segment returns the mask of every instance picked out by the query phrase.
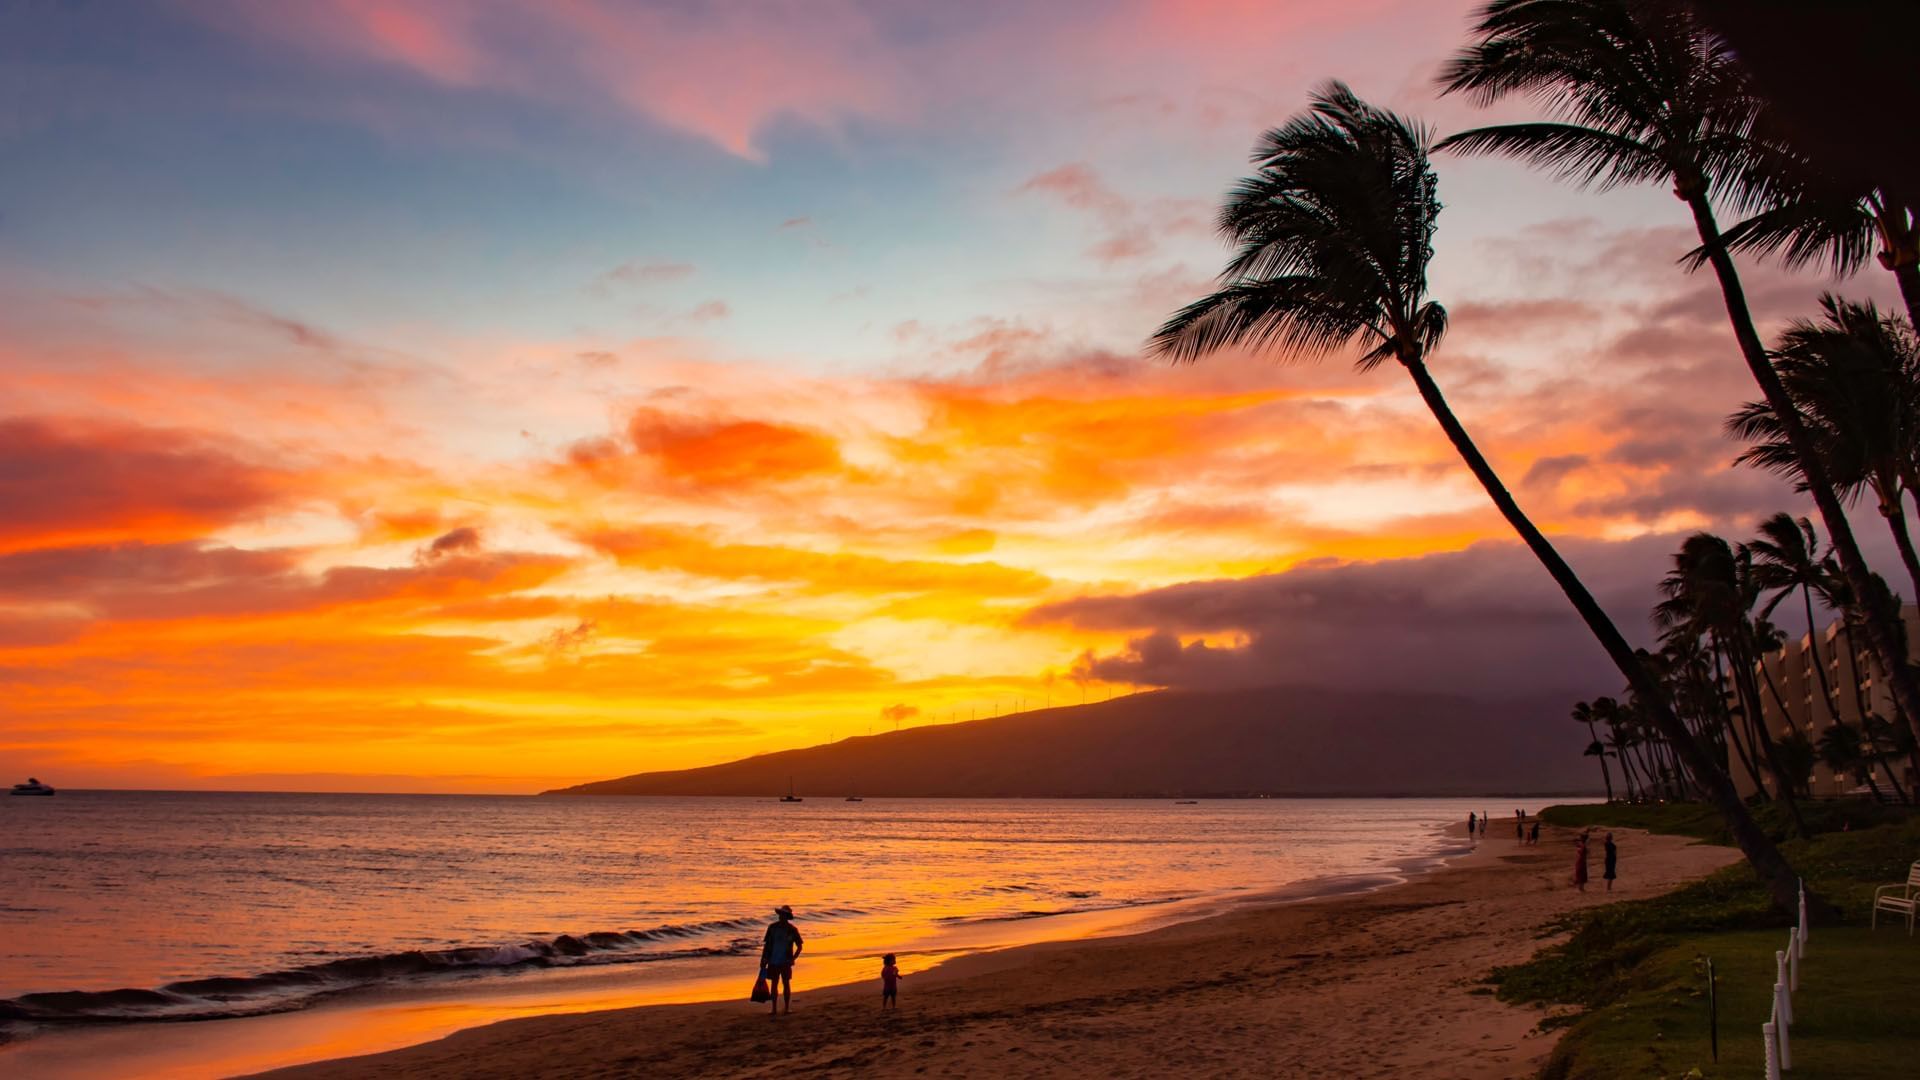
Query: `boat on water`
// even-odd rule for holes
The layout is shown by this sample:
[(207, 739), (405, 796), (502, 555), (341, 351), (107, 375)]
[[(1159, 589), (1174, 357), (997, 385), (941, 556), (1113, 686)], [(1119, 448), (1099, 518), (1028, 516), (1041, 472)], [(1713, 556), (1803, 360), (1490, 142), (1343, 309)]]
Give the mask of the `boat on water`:
[(783, 803), (796, 803), (804, 801), (804, 799), (795, 795), (793, 785), (792, 776), (789, 779), (789, 791), (787, 794), (780, 796), (779, 801)]
[(1176, 800), (1174, 805), (1197, 805), (1198, 800)]
[(36, 778), (30, 776), (27, 782), (13, 785), (11, 789), (11, 796), (52, 796), (56, 794), (56, 790), (52, 787), (41, 782)]
[(850, 795), (845, 798), (845, 802), (863, 802), (864, 800), (862, 797)]

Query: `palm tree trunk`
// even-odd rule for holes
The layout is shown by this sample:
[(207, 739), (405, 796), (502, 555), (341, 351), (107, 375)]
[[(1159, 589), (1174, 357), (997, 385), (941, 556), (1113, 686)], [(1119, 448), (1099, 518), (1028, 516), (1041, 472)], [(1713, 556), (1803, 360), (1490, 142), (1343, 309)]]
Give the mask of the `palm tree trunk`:
[(1872, 762), (1868, 760), (1859, 777), (1864, 780), (1874, 798), (1876, 804), (1885, 804), (1887, 801), (1879, 786), (1873, 777)]
[(1917, 555), (1908, 529), (1903, 500), (1896, 491), (1891, 499), (1881, 500), (1881, 512), (1895, 541), (1896, 547), (1914, 588), (1913, 597), (1920, 600), (1920, 555)]
[(1915, 332), (1920, 332), (1920, 267), (1911, 262), (1900, 265), (1896, 265), (1893, 270), (1907, 313), (1911, 325), (1917, 328)]
[[(1838, 723), (1840, 715), (1839, 700), (1832, 687), (1825, 663), (1821, 657), (1819, 646), (1820, 634), (1815, 622), (1810, 587), (1803, 582), (1801, 589), (1808, 625), (1808, 635), (1812, 660), (1823, 699), (1828, 706), (1830, 723)], [(1813, 735), (1813, 718), (1810, 711), (1808, 729), (1809, 738)]]
[(1786, 807), (1797, 834), (1804, 837), (1809, 835), (1797, 805), (1795, 784), (1785, 768), (1765, 719), (1759, 684), (1752, 673), (1756, 663), (1747, 644), (1736, 638), (1729, 653), (1734, 681), (1746, 701), (1747, 719), (1752, 734), (1775, 781), (1778, 798)]
[(1920, 332), (1920, 244), (1905, 223), (1906, 214), (1900, 208), (1877, 206), (1874, 215), (1882, 244), (1881, 259), (1894, 276), (1903, 300), (1911, 326), (1916, 332)]
[(1454, 447), (1504, 517), (1560, 587), (1649, 713), (1656, 726), (1673, 741), (1725, 820), (1730, 833), (1779, 910), (1792, 911), (1798, 896), (1798, 879), (1789, 863), (1750, 815), (1727, 774), (1706, 756), (1674, 713), (1663, 688), (1640, 661), (1635, 652), (1577, 575), (1518, 505), (1448, 405), (1420, 356), (1400, 357), (1421, 396)]
[[(1718, 690), (1726, 684), (1727, 677), (1722, 670), (1722, 651), (1718, 640), (1711, 642), (1711, 650), (1714, 660), (1715, 685), (1719, 702), (1722, 724), (1721, 728), (1732, 750), (1741, 762), (1755, 789), (1756, 796), (1762, 801), (1771, 801), (1771, 796), (1761, 775), (1755, 756), (1749, 752), (1732, 717), (1732, 713), (1725, 705), (1724, 693)], [(1736, 682), (1735, 695), (1743, 696)]]
[[(1855, 596), (1865, 599), (1874, 595), (1869, 569), (1816, 446), (1771, 363), (1756, 330), (1736, 268), (1720, 240), (1720, 233), (1703, 185), (1695, 185), (1685, 196), (1700, 238), (1718, 280), (1733, 329), (1745, 361), (1782, 428), (1825, 525), (1831, 547)], [(1867, 622), (1868, 640), (1886, 671), (1892, 696), (1905, 708), (1910, 727), (1920, 715), (1920, 687), (1893, 632), (1877, 619)], [(1914, 726), (1915, 737), (1920, 740), (1920, 726)]]

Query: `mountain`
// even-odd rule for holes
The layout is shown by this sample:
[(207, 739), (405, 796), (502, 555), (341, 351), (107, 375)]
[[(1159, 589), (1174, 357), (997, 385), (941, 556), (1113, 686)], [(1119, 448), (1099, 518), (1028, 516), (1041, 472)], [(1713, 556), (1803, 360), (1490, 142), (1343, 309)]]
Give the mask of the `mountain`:
[(1566, 718), (1571, 697), (1491, 701), (1454, 696), (1302, 687), (1217, 692), (1158, 691), (1095, 703), (861, 737), (699, 768), (640, 774), (552, 791), (549, 795), (772, 795), (786, 792), (790, 778), (801, 796), (1123, 797), (1128, 796), (1546, 794), (1597, 791), (1594, 763), (1581, 755), (1587, 734)]

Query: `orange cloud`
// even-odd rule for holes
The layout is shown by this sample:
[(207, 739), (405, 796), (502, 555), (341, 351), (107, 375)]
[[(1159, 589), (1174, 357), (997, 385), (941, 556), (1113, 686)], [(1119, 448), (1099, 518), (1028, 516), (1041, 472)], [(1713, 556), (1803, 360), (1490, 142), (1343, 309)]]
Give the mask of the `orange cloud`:
[(821, 432), (783, 423), (752, 419), (713, 419), (676, 416), (659, 409), (639, 409), (630, 418), (627, 430), (632, 447), (641, 455), (651, 460), (668, 479), (705, 487), (731, 487), (775, 483), (838, 468), (842, 460), (835, 441)]
[(289, 500), (285, 475), (248, 462), (210, 436), (186, 432), (79, 420), (0, 418), (0, 550), (133, 539), (162, 540), (188, 538), (265, 513)]

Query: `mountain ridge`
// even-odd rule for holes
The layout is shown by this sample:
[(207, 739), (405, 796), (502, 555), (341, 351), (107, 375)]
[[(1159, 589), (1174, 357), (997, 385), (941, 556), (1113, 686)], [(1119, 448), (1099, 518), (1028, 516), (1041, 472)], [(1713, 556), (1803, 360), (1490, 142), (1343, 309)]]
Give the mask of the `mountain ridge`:
[(787, 792), (790, 777), (800, 797), (1071, 797), (1428, 796), (1507, 793), (1574, 794), (1594, 788), (1591, 762), (1581, 756), (1586, 734), (1564, 719), (1571, 694), (1490, 700), (1449, 694), (1288, 686), (1228, 691), (1153, 691), (1097, 703), (1056, 707), (951, 724), (925, 726), (764, 754), (696, 768), (641, 773), (542, 792), (544, 796), (596, 795), (771, 796)]

